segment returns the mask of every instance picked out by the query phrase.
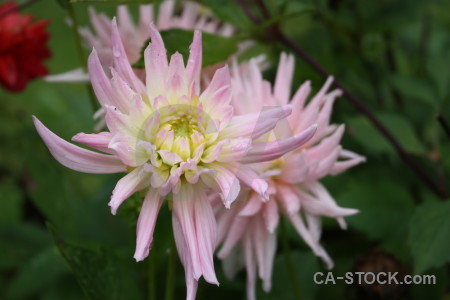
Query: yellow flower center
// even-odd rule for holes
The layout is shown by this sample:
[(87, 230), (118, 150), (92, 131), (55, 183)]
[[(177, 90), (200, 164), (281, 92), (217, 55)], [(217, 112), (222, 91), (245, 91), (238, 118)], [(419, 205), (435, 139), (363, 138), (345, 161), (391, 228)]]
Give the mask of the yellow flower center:
[(177, 154), (185, 161), (194, 157), (195, 150), (202, 144), (203, 144), (205, 140), (202, 129), (201, 129), (196, 115), (185, 111), (180, 111), (177, 113), (172, 115), (166, 119), (166, 122), (161, 125), (156, 137), (155, 145), (161, 150), (169, 151)]

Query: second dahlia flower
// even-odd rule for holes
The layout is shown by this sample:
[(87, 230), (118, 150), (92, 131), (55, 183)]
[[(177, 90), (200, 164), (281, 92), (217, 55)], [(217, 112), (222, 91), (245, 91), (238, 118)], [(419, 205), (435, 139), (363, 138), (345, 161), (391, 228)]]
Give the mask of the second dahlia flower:
[(0, 6), (0, 84), (6, 89), (10, 91), (17, 92), (22, 91), (30, 80), (47, 74), (47, 70), (43, 63), (44, 60), (48, 59), (51, 55), (50, 51), (47, 46), (49, 35), (46, 30), (49, 20), (42, 20), (37, 22), (33, 22), (33, 16), (29, 15), (22, 15), (16, 11), (16, 3), (8, 2)]
[[(251, 168), (269, 182), (268, 199), (251, 191), (243, 191), (229, 211), (217, 206), (219, 240), (223, 243), (218, 255), (224, 262), (224, 269), (230, 277), (243, 266), (247, 271), (247, 299), (255, 300), (255, 288), (257, 275), (262, 279), (264, 291), (269, 291), (271, 287), (272, 266), (276, 250), (277, 239), (276, 232), (281, 215), (287, 218), (298, 233), (315, 254), (323, 259), (329, 268), (334, 264), (319, 243), (321, 232), (321, 223), (320, 218), (324, 216), (336, 218), (342, 229), (346, 227), (343, 217), (358, 213), (355, 209), (339, 207), (324, 187), (318, 180), (329, 174), (335, 175), (364, 161), (366, 158), (341, 148), (340, 141), (344, 131), (344, 125), (330, 124), (333, 102), (341, 94), (339, 90), (328, 91), (332, 81), (331, 77), (315, 96), (308, 100), (311, 89), (310, 82), (304, 83), (290, 99), (290, 94), (294, 68), (293, 56), (282, 53), (273, 90), (269, 82), (262, 79), (261, 71), (257, 62), (253, 60), (240, 66), (234, 65), (232, 76), (233, 98), (232, 103), (237, 114), (245, 114), (259, 111), (263, 106), (284, 105), (291, 101), (293, 111), (286, 121), (279, 123), (271, 135), (267, 135), (263, 138), (269, 141), (265, 149), (269, 150), (272, 139), (295, 135), (316, 123), (317, 130), (314, 136), (304, 145), (280, 158), (270, 157), (270, 161), (262, 163), (245, 156), (241, 162), (250, 164)], [(212, 196), (213, 203), (217, 200)]]
[(88, 63), (91, 82), (100, 104), (106, 110), (106, 123), (108, 131), (95, 134), (78, 133), (73, 140), (99, 151), (87, 150), (62, 140), (35, 118), (36, 129), (53, 156), (63, 165), (77, 171), (92, 173), (127, 173), (114, 188), (109, 205), (114, 215), (123, 202), (135, 192), (142, 190), (146, 193), (138, 219), (135, 258), (139, 262), (149, 254), (157, 216), (166, 195), (171, 194), (173, 231), (178, 252), (185, 269), (188, 299), (194, 299), (199, 278), (203, 276), (208, 283), (218, 284), (214, 269), (213, 254), (217, 241), (216, 220), (206, 193), (217, 193), (225, 206), (229, 207), (239, 193), (241, 184), (251, 189), (263, 197), (267, 196), (267, 183), (258, 177), (252, 169), (239, 163), (244, 158), (253, 162), (277, 158), (305, 143), (314, 133), (314, 126), (279, 142), (280, 147), (263, 148), (252, 141), (273, 129), (278, 121), (291, 113), (290, 105), (279, 106), (250, 114), (235, 116), (231, 104), (231, 86), (229, 70), (226, 66), (216, 71), (209, 85), (201, 93), (200, 82), (202, 54), (201, 32), (195, 32), (187, 65), (183, 63), (183, 58), (178, 52), (172, 55), (169, 63), (163, 41), (155, 26), (151, 24), (149, 29), (151, 41), (145, 51), (146, 84), (142, 82), (132, 70), (115, 19), (112, 25), (113, 64), (110, 78), (106, 75), (95, 49), (90, 56)]

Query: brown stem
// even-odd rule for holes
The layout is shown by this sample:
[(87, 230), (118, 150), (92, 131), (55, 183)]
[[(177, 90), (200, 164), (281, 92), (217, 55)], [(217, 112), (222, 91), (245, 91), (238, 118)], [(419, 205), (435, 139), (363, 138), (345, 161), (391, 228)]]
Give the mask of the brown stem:
[(11, 13), (16, 12), (14, 11), (19, 11), (26, 8), (39, 1), (40, 0), (29, 0), (25, 2), (12, 8), (5, 11), (1, 14), (0, 13), (0, 18), (6, 16)]
[[(378, 131), (389, 141), (403, 161), (411, 168), (428, 187), (431, 190), (442, 199), (448, 198), (448, 192), (446, 188), (443, 188), (436, 184), (420, 166), (416, 161), (413, 156), (404, 149), (394, 136), (365, 104), (356, 96), (343, 86), (341, 82), (335, 79), (334, 82), (334, 86), (342, 90), (343, 94), (358, 111), (367, 117)], [(274, 27), (276, 35), (273, 37), (288, 47), (298, 55), (323, 77), (327, 78), (331, 76), (323, 66), (321, 65), (306, 52), (293, 40), (287, 36), (275, 25)], [(235, 0), (241, 7), (246, 14), (249, 10), (245, 2), (241, 0)], [(262, 1), (258, 5), (265, 5)], [(260, 21), (254, 21), (255, 23), (259, 23)]]
[(450, 127), (446, 120), (445, 120), (441, 114), (438, 114), (436, 117), (439, 123), (449, 138), (450, 138)]

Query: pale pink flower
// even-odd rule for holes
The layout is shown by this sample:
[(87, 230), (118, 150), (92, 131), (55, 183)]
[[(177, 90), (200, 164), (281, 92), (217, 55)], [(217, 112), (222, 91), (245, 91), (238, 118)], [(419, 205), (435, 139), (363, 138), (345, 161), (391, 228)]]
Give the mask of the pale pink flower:
[[(123, 41), (127, 56), (131, 64), (139, 60), (141, 51), (145, 41), (150, 38), (149, 25), (154, 22), (159, 31), (177, 28), (191, 30), (199, 30), (226, 36), (230, 36), (233, 32), (233, 28), (228, 24), (221, 25), (218, 21), (210, 18), (205, 9), (202, 10), (200, 5), (196, 3), (188, 1), (182, 1), (181, 15), (175, 15), (175, 0), (165, 0), (159, 6), (156, 21), (154, 14), (154, 5), (151, 4), (139, 6), (139, 20), (137, 26), (134, 23), (130, 14), (127, 6), (123, 5), (118, 7), (117, 12), (117, 21), (120, 34)], [(113, 52), (112, 54), (111, 27), (111, 19), (103, 13), (97, 13), (92, 7), (89, 8), (90, 22), (93, 28), (93, 32), (87, 27), (81, 28), (80, 33), (84, 38), (87, 43), (89, 49), (93, 48), (97, 49), (100, 60), (103, 64), (108, 66), (112, 64)]]
[(365, 158), (342, 148), (339, 143), (344, 132), (344, 125), (329, 124), (333, 103), (336, 97), (342, 93), (338, 90), (328, 91), (332, 82), (330, 77), (316, 95), (307, 101), (311, 89), (310, 82), (305, 82), (290, 99), (290, 94), (294, 68), (294, 57), (282, 53), (273, 90), (269, 82), (263, 80), (258, 64), (255, 60), (240, 66), (234, 64), (232, 73), (233, 105), (237, 114), (245, 114), (259, 111), (265, 106), (287, 105), (290, 100), (293, 111), (285, 123), (279, 123), (271, 135), (264, 137), (270, 141), (275, 137), (284, 138), (302, 131), (317, 123), (317, 130), (314, 136), (300, 148), (272, 161), (259, 163), (247, 157), (243, 158), (242, 163), (251, 163), (251, 167), (269, 182), (268, 201), (252, 191), (242, 191), (236, 203), (228, 211), (216, 206), (218, 225), (218, 239), (223, 244), (218, 254), (219, 258), (224, 259), (224, 267), (227, 274), (232, 277), (240, 268), (245, 266), (247, 271), (247, 298), (251, 300), (255, 299), (255, 282), (258, 274), (262, 280), (264, 291), (270, 291), (271, 285), (272, 267), (277, 243), (276, 232), (281, 214), (287, 218), (301, 237), (317, 256), (321, 257), (329, 268), (334, 264), (319, 243), (321, 232), (321, 223), (320, 218), (324, 216), (336, 218), (342, 229), (346, 227), (343, 217), (357, 213), (356, 209), (342, 208), (337, 205), (326, 189), (318, 180), (329, 174), (336, 175), (351, 167), (363, 162)]
[[(131, 64), (136, 63), (140, 58), (142, 49), (145, 43), (150, 37), (149, 25), (154, 22), (159, 31), (173, 29), (198, 30), (223, 36), (231, 36), (235, 29), (229, 24), (220, 22), (212, 17), (210, 12), (199, 4), (191, 1), (185, 1), (181, 2), (181, 14), (175, 14), (175, 7), (176, 1), (172, 0), (165, 0), (159, 4), (157, 12), (155, 6), (151, 4), (139, 6), (139, 19), (136, 25), (126, 5), (117, 6), (117, 23), (127, 56)], [(84, 40), (86, 48), (90, 49), (95, 48), (102, 64), (107, 70), (113, 64), (113, 52), (111, 36), (111, 18), (103, 13), (97, 13), (93, 7), (89, 7), (89, 14), (92, 30), (88, 27), (81, 27), (79, 31)], [(46, 80), (50, 82), (80, 82), (89, 81), (88, 74), (85, 74), (82, 69), (77, 69), (60, 74), (46, 76)]]
[[(88, 62), (90, 76), (93, 88), (101, 105), (106, 110), (106, 124), (109, 131), (96, 134), (79, 133), (73, 137), (74, 141), (100, 151), (95, 152), (78, 147), (61, 139), (45, 127), (38, 119), (34, 118), (35, 125), (39, 134), (54, 157), (63, 165), (77, 171), (91, 173), (127, 173), (116, 185), (109, 204), (114, 215), (120, 205), (136, 191), (144, 190), (146, 194), (138, 220), (135, 259), (139, 262), (148, 256), (157, 216), (165, 196), (171, 192), (173, 229), (178, 252), (185, 270), (188, 293), (187, 298), (194, 299), (199, 278), (203, 276), (208, 283), (218, 284), (214, 269), (213, 252), (217, 243), (215, 217), (206, 193), (217, 192), (225, 206), (229, 207), (239, 193), (241, 184), (266, 197), (268, 185), (252, 169), (239, 163), (244, 159), (254, 162), (277, 158), (305, 143), (314, 134), (315, 128), (310, 127), (296, 135), (268, 144), (269, 148), (265, 149), (252, 141), (274, 128), (277, 122), (291, 113), (290, 104), (234, 117), (231, 102), (231, 86), (229, 70), (227, 66), (217, 70), (208, 86), (201, 92), (199, 87), (202, 56), (201, 32), (195, 32), (188, 61), (185, 67), (182, 55), (178, 53), (173, 54), (169, 64), (162, 38), (154, 25), (150, 25), (151, 42), (144, 52), (146, 79), (145, 85), (134, 73), (122, 42), (120, 32), (114, 19), (112, 28), (113, 65), (110, 78), (106, 75), (95, 49), (90, 56)], [(277, 143), (283, 147), (274, 147)]]

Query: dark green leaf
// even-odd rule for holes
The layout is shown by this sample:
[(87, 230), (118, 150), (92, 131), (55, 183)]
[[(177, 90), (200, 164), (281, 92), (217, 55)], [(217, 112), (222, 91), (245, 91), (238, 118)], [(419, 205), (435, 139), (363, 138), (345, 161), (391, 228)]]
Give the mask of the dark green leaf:
[(215, 16), (221, 20), (228, 23), (232, 24), (236, 27), (246, 29), (248, 29), (252, 24), (240, 7), (232, 0), (201, 0), (200, 2), (212, 10)]
[[(225, 61), (233, 54), (237, 52), (238, 48), (236, 38), (224, 37), (204, 32), (202, 34), (202, 46), (203, 54), (202, 66), (204, 67), (213, 65)], [(169, 55), (179, 52), (183, 55), (185, 63), (189, 56), (189, 46), (192, 42), (194, 32), (190, 30), (174, 29), (165, 31), (161, 32), (162, 37)], [(146, 41), (141, 52), (141, 59), (132, 66), (141, 69), (145, 66), (143, 52), (150, 41)]]
[(63, 274), (69, 271), (67, 264), (61, 256), (56, 247), (53, 246), (37, 253), (20, 271), (11, 283), (6, 293), (6, 299), (22, 299), (30, 296), (39, 291), (44, 291), (50, 285), (56, 281)]
[[(349, 131), (359, 143), (367, 149), (367, 151), (376, 154), (387, 153), (391, 154), (395, 153), (393, 148), (387, 141), (385, 137), (381, 135), (367, 119), (361, 115), (347, 121), (350, 127)], [(382, 114), (377, 114), (378, 117), (382, 122), (390, 131), (403, 147), (410, 153), (420, 155), (425, 153), (425, 149), (422, 144), (423, 144), (417, 136), (410, 122), (405, 118), (397, 114), (392, 114), (384, 113)]]
[[(55, 241), (61, 253), (68, 263), (81, 288), (89, 299), (97, 300), (111, 299), (109, 300), (124, 299), (140, 299), (142, 298), (136, 284), (135, 276), (131, 271), (112, 250), (98, 245), (89, 246), (76, 244), (67, 242), (61, 239), (50, 226), (54, 235)], [(131, 262), (132, 260), (131, 255), (126, 261)]]
[(437, 267), (441, 266), (445, 263), (450, 261), (450, 210), (450, 202), (447, 201), (443, 202), (428, 202), (418, 207), (411, 221), (409, 240), (411, 245), (411, 251), (414, 261), (414, 272), (418, 274), (422, 273), (432, 267)]
[(405, 250), (406, 238), (408, 230), (408, 225), (414, 209), (413, 201), (405, 189), (398, 185), (387, 181), (375, 181), (376, 177), (372, 181), (363, 180), (359, 180), (350, 185), (347, 191), (337, 199), (340, 206), (355, 208), (359, 210), (358, 214), (346, 218), (350, 228), (356, 229), (364, 233), (372, 240), (381, 240), (387, 249), (396, 251), (398, 249)]
[(22, 204), (23, 200), (21, 190), (10, 180), (5, 180), (0, 182), (0, 192), (2, 204), (2, 208), (0, 210), (0, 224), (7, 223), (16, 222), (20, 219), (22, 212)]
[(26, 263), (27, 260), (43, 249), (51, 245), (51, 239), (49, 233), (37, 226), (25, 223), (21, 223), (16, 225), (3, 225), (0, 229), (0, 269), (20, 266)]

